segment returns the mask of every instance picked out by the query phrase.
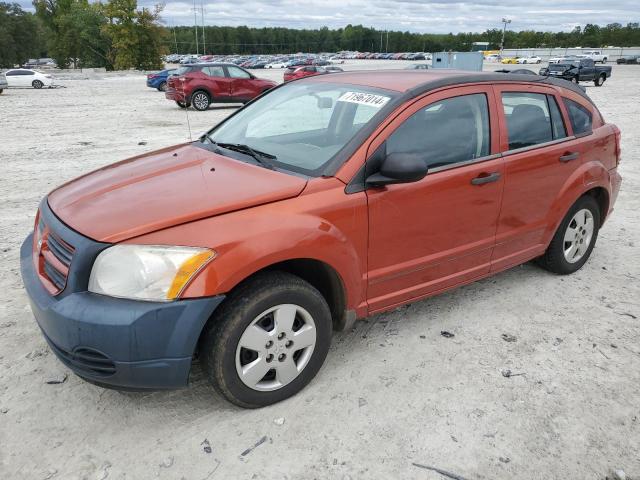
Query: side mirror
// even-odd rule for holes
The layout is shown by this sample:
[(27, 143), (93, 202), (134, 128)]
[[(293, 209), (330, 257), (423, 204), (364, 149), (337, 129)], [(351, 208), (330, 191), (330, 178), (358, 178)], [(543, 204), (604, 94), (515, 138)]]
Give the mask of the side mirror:
[(370, 176), (365, 180), (368, 186), (380, 187), (388, 184), (409, 183), (420, 180), (426, 176), (428, 169), (426, 160), (422, 155), (413, 153), (393, 153), (386, 156), (381, 165), (379, 172)]

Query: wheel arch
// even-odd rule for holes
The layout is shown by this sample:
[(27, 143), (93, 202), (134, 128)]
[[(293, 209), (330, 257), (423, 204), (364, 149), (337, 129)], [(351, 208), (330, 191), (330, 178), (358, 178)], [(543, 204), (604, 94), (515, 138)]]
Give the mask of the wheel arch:
[(588, 195), (594, 197), (600, 208), (601, 217), (599, 227), (601, 227), (608, 215), (610, 203), (610, 194), (603, 181), (586, 185), (582, 182), (584, 171), (579, 169), (571, 178), (565, 185), (565, 186), (551, 208), (551, 217), (547, 225), (544, 243), (548, 245), (569, 209), (583, 196)]
[(610, 201), (610, 196), (608, 191), (603, 187), (599, 186), (586, 191), (582, 196), (588, 195), (593, 197), (597, 201), (600, 211), (600, 223), (599, 227), (601, 227), (604, 223), (609, 211)]
[(347, 302), (346, 288), (340, 274), (330, 265), (323, 261), (312, 258), (295, 258), (270, 264), (254, 272), (242, 280), (235, 288), (260, 274), (271, 271), (283, 271), (301, 278), (318, 290), (327, 302), (331, 312), (334, 330), (342, 331), (352, 323), (351, 316), (355, 321), (355, 312), (350, 313), (346, 308)]

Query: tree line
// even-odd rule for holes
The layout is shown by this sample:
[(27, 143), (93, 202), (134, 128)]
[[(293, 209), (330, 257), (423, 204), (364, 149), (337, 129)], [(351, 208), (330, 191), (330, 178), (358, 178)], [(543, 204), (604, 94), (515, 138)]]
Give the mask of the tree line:
[(22, 64), (30, 58), (52, 57), (60, 67), (105, 67), (110, 70), (131, 69), (153, 69), (162, 67), (162, 55), (167, 51), (166, 42), (167, 31), (160, 23), (161, 6), (150, 9), (137, 7), (137, 0), (108, 0), (104, 3), (91, 3), (87, 0), (34, 0), (35, 13), (25, 12), (19, 5), (0, 2), (0, 68)]
[[(480, 33), (439, 34), (392, 31), (383, 31), (358, 25), (348, 25), (344, 28), (332, 29), (325, 27), (318, 29), (259, 28), (214, 26), (198, 27), (198, 42), (197, 49), (194, 26), (182, 26), (169, 28), (169, 40), (166, 45), (171, 53), (243, 54), (256, 53), (335, 52), (343, 50), (366, 52), (407, 52), (470, 51), (474, 42), (489, 42), (489, 49), (499, 49), (502, 38), (502, 29), (490, 29)], [(588, 23), (584, 28), (578, 27), (569, 32), (506, 31), (505, 48), (561, 47), (566, 48), (578, 46), (596, 48), (610, 45), (619, 47), (640, 46), (640, 23), (628, 23), (625, 27), (617, 22), (603, 27)]]
[[(161, 24), (162, 5), (154, 8), (138, 8), (137, 0), (108, 0), (91, 4), (88, 0), (34, 0), (35, 13), (26, 12), (17, 4), (0, 2), (0, 67), (11, 67), (32, 58), (51, 57), (62, 67), (105, 67), (110, 70), (161, 68), (163, 55), (171, 53), (231, 54), (357, 51), (368, 52), (469, 51), (473, 42), (489, 42), (489, 49), (499, 49), (502, 37), (501, 29), (490, 29), (480, 33), (437, 34), (379, 30), (358, 25), (335, 29), (324, 27), (317, 29), (264, 28), (215, 26), (197, 27), (197, 37), (193, 26), (166, 27)], [(591, 24), (565, 32), (507, 31), (505, 37), (505, 48), (564, 47), (640, 46), (640, 23), (613, 23), (605, 26)]]

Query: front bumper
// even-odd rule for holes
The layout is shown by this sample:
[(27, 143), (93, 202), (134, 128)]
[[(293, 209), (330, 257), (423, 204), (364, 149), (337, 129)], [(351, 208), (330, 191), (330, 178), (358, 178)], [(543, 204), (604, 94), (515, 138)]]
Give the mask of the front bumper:
[(21, 273), (35, 318), (52, 350), (63, 363), (81, 377), (104, 386), (129, 389), (167, 389), (187, 386), (193, 354), (200, 334), (207, 320), (225, 296), (219, 296), (172, 302), (148, 302), (120, 299), (94, 294), (87, 291), (65, 292), (55, 297), (47, 292), (39, 279), (33, 263), (32, 254), (33, 235), (29, 235), (21, 247)]

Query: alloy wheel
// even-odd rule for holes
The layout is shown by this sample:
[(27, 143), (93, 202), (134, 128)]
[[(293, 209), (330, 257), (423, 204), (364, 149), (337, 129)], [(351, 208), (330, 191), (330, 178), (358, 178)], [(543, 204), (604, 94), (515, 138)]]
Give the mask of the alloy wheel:
[(251, 322), (242, 335), (236, 349), (236, 371), (241, 381), (250, 388), (259, 391), (270, 391), (277, 390), (294, 381), (308, 364), (312, 356), (316, 342), (316, 324), (307, 310), (298, 305), (290, 304), (282, 304), (273, 307), (260, 314)]
[(588, 250), (592, 240), (595, 226), (593, 215), (589, 209), (581, 209), (572, 218), (567, 227), (564, 237), (563, 250), (566, 261), (570, 263), (575, 263), (581, 260)]
[(208, 97), (205, 93), (201, 92), (199, 92), (194, 95), (192, 99), (192, 103), (196, 109), (201, 110), (205, 110), (207, 109), (209, 105), (209, 101)]

